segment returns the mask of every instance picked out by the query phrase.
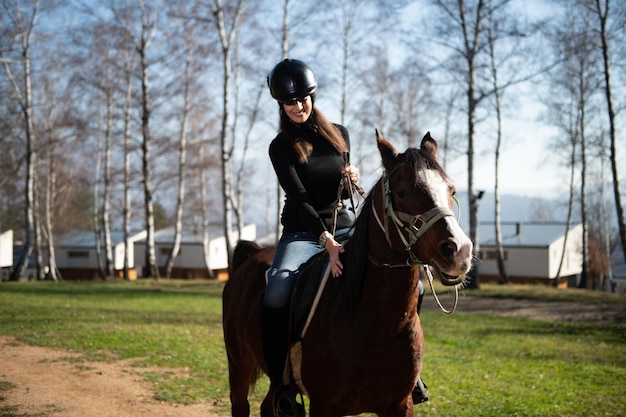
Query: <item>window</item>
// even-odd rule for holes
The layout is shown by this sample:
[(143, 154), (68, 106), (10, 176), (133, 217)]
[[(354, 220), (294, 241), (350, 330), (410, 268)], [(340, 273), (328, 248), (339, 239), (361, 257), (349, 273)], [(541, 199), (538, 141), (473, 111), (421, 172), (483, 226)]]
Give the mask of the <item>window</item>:
[[(498, 258), (498, 252), (495, 250), (491, 250), (489, 251), (485, 251), (484, 254), (484, 258), (480, 258), (482, 259), (489, 260), (497, 260)], [(504, 250), (503, 253), (504, 260), (508, 260), (508, 251)]]
[(68, 251), (68, 257), (71, 258), (89, 258), (89, 252), (87, 251), (79, 251), (75, 250), (77, 251)]

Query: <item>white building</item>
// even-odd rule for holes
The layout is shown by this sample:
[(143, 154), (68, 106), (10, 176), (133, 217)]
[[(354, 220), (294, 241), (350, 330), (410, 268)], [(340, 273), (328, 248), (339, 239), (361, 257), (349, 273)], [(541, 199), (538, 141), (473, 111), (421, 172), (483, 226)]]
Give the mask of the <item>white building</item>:
[(13, 264), (13, 230), (9, 230), (4, 232), (0, 233), (0, 280), (5, 280), (9, 278), (10, 273), (10, 269)]
[[(215, 227), (209, 231), (208, 242), (208, 252), (205, 260), (203, 238), (202, 234), (185, 231), (182, 234), (181, 244), (179, 253), (175, 260), (172, 272), (172, 277), (181, 278), (208, 278), (207, 261), (210, 269), (218, 279), (227, 279), (228, 267), (228, 259), (224, 235), (222, 227)], [(155, 241), (156, 263), (161, 275), (163, 274), (174, 240), (174, 228), (167, 228), (155, 232), (154, 241)], [(140, 276), (145, 276), (146, 256), (146, 241), (145, 237), (135, 242), (135, 258), (137, 270)], [(256, 224), (249, 224), (243, 228), (240, 238), (234, 232), (230, 239), (234, 246), (238, 239), (255, 241), (256, 237)]]
[[(179, 278), (205, 278), (209, 276), (205, 259), (208, 259), (208, 266), (214, 275), (222, 279), (227, 279), (228, 261), (225, 240), (221, 229), (210, 230), (208, 238), (208, 252), (206, 258), (204, 254), (203, 236), (199, 234), (183, 231), (179, 255), (175, 259), (172, 277)], [(63, 237), (57, 241), (55, 250), (57, 265), (63, 279), (99, 279), (99, 264), (96, 252), (96, 240), (94, 231), (77, 231)], [(131, 279), (145, 276), (146, 256), (146, 231), (133, 233), (127, 245), (128, 252), (129, 274)], [(167, 260), (173, 244), (174, 228), (168, 228), (155, 232), (155, 245), (157, 264), (160, 274), (164, 273)], [(123, 277), (124, 253), (123, 231), (112, 231), (111, 235), (113, 247), (114, 274), (118, 277)], [(256, 225), (252, 224), (244, 227), (240, 239), (251, 240), (256, 240)], [(233, 245), (239, 237), (233, 235)]]
[[(94, 279), (99, 278), (99, 264), (97, 256), (95, 232), (92, 230), (74, 231), (60, 239), (55, 243), (55, 253), (57, 266), (63, 279)], [(124, 245), (124, 235), (122, 231), (111, 231), (111, 237), (113, 248), (114, 275), (122, 277), (124, 264), (124, 248), (127, 248), (128, 256), (129, 275), (131, 279), (137, 277), (134, 256), (134, 242), (145, 237), (146, 232), (135, 232), (131, 234), (127, 245)], [(101, 243), (101, 250), (104, 257), (104, 248)]]
[[(501, 231), (506, 271), (511, 281), (521, 283), (539, 283), (552, 284), (558, 273), (560, 287), (576, 284), (582, 271), (582, 224), (573, 225), (568, 232), (565, 223), (525, 223), (521, 222), (511, 223), (501, 223)], [(478, 270), (480, 282), (498, 281), (500, 278), (497, 265), (497, 255), (494, 223), (481, 223), (478, 230), (479, 256)], [(561, 265), (566, 233), (567, 232), (567, 242), (565, 246), (565, 256)]]

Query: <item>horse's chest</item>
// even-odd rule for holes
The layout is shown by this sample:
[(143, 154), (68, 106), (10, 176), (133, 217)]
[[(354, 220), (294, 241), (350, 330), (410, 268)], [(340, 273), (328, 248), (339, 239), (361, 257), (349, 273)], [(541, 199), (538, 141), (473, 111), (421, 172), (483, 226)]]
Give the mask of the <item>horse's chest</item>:
[(320, 340), (314, 342), (315, 336), (310, 334), (311, 342), (303, 344), (303, 366), (314, 373), (327, 373), (327, 377), (336, 379), (339, 375), (349, 381), (359, 380), (363, 379), (385, 381), (388, 376), (402, 374), (415, 375), (419, 367), (423, 353), (423, 340), (419, 327), (410, 323), (406, 327), (392, 332), (385, 332), (375, 328), (362, 329), (361, 333), (348, 330), (341, 334), (327, 334), (324, 343)]
[[(380, 401), (399, 401), (410, 392), (415, 383), (421, 364), (423, 349), (420, 336), (407, 331), (403, 333), (386, 337), (379, 334), (375, 337), (329, 338), (326, 349), (316, 346), (303, 344), (303, 360), (302, 375), (304, 385), (308, 391), (312, 402), (315, 400), (344, 411), (342, 415), (355, 414), (355, 411), (374, 410), (382, 406)], [(352, 403), (358, 400), (358, 407)]]

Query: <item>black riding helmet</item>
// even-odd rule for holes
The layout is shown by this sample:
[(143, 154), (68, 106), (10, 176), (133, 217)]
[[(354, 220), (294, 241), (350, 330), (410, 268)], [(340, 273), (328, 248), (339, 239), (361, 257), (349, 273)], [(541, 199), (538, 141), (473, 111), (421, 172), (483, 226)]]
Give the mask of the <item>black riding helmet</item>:
[(313, 71), (305, 64), (301, 61), (293, 59), (285, 59), (276, 65), (269, 74), (267, 81), (272, 97), (279, 102), (288, 102), (303, 98), (314, 93), (317, 88), (317, 82)]

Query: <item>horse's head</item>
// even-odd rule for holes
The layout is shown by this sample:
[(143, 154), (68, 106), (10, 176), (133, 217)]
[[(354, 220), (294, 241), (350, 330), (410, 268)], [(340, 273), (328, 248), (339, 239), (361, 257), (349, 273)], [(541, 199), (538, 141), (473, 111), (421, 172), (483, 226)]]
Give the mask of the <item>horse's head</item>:
[(452, 210), (454, 201), (455, 187), (440, 165), (436, 162), (438, 147), (437, 142), (427, 133), (424, 137), (419, 148), (409, 148), (403, 153), (399, 153), (390, 142), (377, 132), (377, 141), (385, 172), (380, 182), (384, 203), (380, 205), (377, 198), (375, 214), (391, 250), (399, 256), (408, 257), (407, 264), (417, 264), (421, 263), (430, 265), (444, 285), (455, 285), (461, 283), (471, 268), (473, 246), (471, 241), (460, 227)]

